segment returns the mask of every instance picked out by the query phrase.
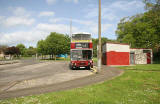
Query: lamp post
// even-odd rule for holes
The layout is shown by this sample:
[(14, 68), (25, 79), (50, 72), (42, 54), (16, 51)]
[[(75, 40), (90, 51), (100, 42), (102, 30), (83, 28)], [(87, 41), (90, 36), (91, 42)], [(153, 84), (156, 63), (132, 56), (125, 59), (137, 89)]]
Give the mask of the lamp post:
[(102, 55), (101, 50), (101, 0), (99, 0), (99, 10), (98, 23), (98, 41), (99, 39), (98, 44), (98, 64), (97, 62), (98, 66), (98, 71), (102, 70), (101, 69), (101, 59)]

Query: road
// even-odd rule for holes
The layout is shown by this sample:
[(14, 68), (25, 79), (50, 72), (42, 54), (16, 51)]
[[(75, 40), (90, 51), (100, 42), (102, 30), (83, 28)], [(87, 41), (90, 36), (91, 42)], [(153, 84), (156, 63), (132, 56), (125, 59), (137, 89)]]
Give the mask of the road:
[(98, 74), (94, 74), (89, 70), (70, 70), (68, 64), (69, 66), (69, 62), (65, 61), (48, 61), (44, 62), (37, 61), (33, 59), (29, 59), (27, 60), (23, 60), (18, 64), (8, 65), (4, 67), (5, 66), (0, 66), (0, 99), (3, 99), (15, 97), (25, 96), (33, 94), (38, 94), (48, 92), (56, 91), (74, 88), (83, 86), (99, 82), (110, 79), (121, 74), (123, 72), (122, 70), (118, 70), (114, 68), (103, 66), (102, 71)]
[(37, 60), (34, 58), (28, 58), (26, 59), (22, 59), (21, 58), (20, 63), (11, 65), (9, 63), (7, 66), (7, 63), (4, 67), (4, 65), (0, 65), (0, 71), (4, 70), (11, 69), (24, 66), (36, 64), (45, 62), (43, 61)]

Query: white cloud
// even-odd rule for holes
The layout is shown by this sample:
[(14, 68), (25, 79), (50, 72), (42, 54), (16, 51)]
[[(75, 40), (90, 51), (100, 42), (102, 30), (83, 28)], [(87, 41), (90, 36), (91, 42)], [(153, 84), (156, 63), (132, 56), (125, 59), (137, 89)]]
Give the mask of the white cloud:
[(84, 16), (87, 18), (91, 18), (99, 16), (98, 15), (98, 9), (95, 5), (95, 7), (89, 8), (85, 11), (88, 13)]
[(25, 8), (21, 7), (9, 7), (10, 12), (11, 10), (12, 16), (7, 17), (1, 16), (0, 18), (0, 22), (1, 26), (10, 27), (17, 26), (21, 25), (19, 26), (25, 25), (23, 26), (28, 26), (32, 25), (35, 21), (35, 19), (33, 18), (31, 18), (31, 16), (30, 12), (26, 11)]
[[(89, 20), (82, 20), (76, 19), (72, 19), (72, 28), (73, 30), (71, 31), (76, 32), (89, 32), (93, 34), (97, 34), (97, 30), (96, 25), (97, 27), (97, 22)], [(64, 30), (68, 31), (69, 34), (70, 28), (69, 26), (71, 25), (64, 25), (60, 24), (62, 25), (56, 25), (58, 22), (68, 22), (68, 24), (70, 23), (71, 19), (69, 18), (53, 18), (49, 20), (51, 23), (55, 23), (54, 25), (52, 24), (53, 25), (49, 24), (40, 24), (37, 26), (40, 30), (40, 28), (44, 30), (44, 29), (47, 30), (51, 30), (49, 31), (53, 30), (53, 26), (54, 28), (55, 26), (55, 24), (56, 26), (57, 29), (55, 30), (62, 31), (63, 31), (64, 34)], [(78, 27), (75, 27), (76, 26)]]
[(50, 5), (55, 4), (57, 0), (46, 0), (47, 4)]
[(4, 20), (5, 17), (4, 16), (0, 16), (0, 24), (2, 24)]
[(23, 7), (9, 7), (8, 9), (11, 11), (14, 16), (21, 17), (29, 17), (31, 15), (30, 12), (29, 12)]
[[(36, 29), (47, 32), (55, 32), (67, 34), (68, 33), (69, 35), (70, 27), (69, 25), (61, 24), (47, 24), (41, 23), (37, 25), (36, 28)], [(74, 33), (75, 32), (79, 32), (78, 28), (74, 27), (72, 27)]]
[(134, 1), (117, 1), (110, 5), (110, 7), (120, 9), (126, 11), (128, 11), (139, 8), (144, 7), (144, 3), (142, 1), (136, 0), (132, 0)]
[(44, 16), (54, 16), (55, 13), (50, 11), (43, 11), (45, 12), (40, 12), (39, 16), (41, 17)]
[(32, 30), (30, 31), (21, 31), (10, 33), (0, 33), (0, 44), (11, 45), (15, 45), (21, 43), (25, 44), (29, 44), (30, 42), (30, 45), (36, 45), (37, 41), (45, 38), (48, 34), (46, 32), (35, 30), (36, 31)]
[(76, 19), (64, 18), (52, 18), (48, 21), (52, 23), (61, 22), (67, 21), (69, 24), (72, 20), (73, 24), (76, 23), (84, 25), (87, 25), (85, 26), (93, 24), (95, 23), (95, 21), (85, 20)]
[(48, 20), (50, 21), (48, 22), (54, 23), (58, 23), (56, 22), (64, 21), (60, 18), (52, 18)]
[(0, 20), (2, 20), (4, 17), (5, 16), (0, 16)]
[[(47, 4), (50, 5), (54, 4), (59, 0), (46, 0)], [(72, 2), (76, 4), (80, 1), (78, 0), (64, 0), (66, 2)], [(61, 1), (62, 1), (62, 0), (61, 0)]]
[[(51, 32), (56, 32), (65, 34), (69, 34), (70, 31), (68, 30), (70, 29), (69, 25), (61, 24), (45, 24), (41, 23), (37, 25), (33, 30), (29, 31), (19, 31), (7, 33), (0, 33), (0, 44), (11, 45), (15, 45), (19, 43), (22, 43), (26, 45), (27, 44), (33, 45), (35, 46), (37, 42), (38, 41), (42, 39), (45, 39), (50, 33)], [(80, 32), (78, 28), (74, 27), (72, 27), (74, 33), (75, 32)]]
[(63, 0), (66, 2), (73, 2), (77, 4), (79, 1), (80, 0)]
[(72, 22), (78, 23), (83, 25), (90, 26), (88, 25), (93, 25), (94, 23), (94, 21), (84, 20), (72, 19)]
[[(86, 20), (72, 19), (72, 26), (75, 25), (79, 27), (74, 27), (76, 31), (74, 32), (89, 32), (95, 35), (96, 34), (98, 34), (98, 22), (96, 21)], [(55, 24), (54, 25), (52, 24), (40, 24), (36, 27), (42, 30), (43, 30), (50, 31), (48, 30), (52, 31)], [(102, 26), (102, 33), (105, 33), (107, 31), (112, 29), (112, 31), (114, 27), (113, 24), (103, 23)], [(69, 23), (71, 20), (71, 19), (67, 18), (53, 18), (49, 21), (52, 23), (62, 22), (67, 21)], [(62, 28), (63, 26), (56, 25), (57, 28), (59, 28), (59, 31), (63, 31)], [(70, 27), (69, 29), (69, 25), (64, 25), (67, 26), (66, 30), (69, 31)]]
[(113, 13), (107, 13), (102, 15), (102, 19), (106, 19), (110, 21), (111, 21), (115, 20), (119, 17), (117, 16)]
[[(35, 46), (37, 42), (38, 41), (42, 39), (45, 39), (46, 36), (50, 34), (50, 32), (56, 32), (65, 34), (69, 34), (70, 30), (70, 26), (65, 24), (61, 24), (55, 23), (57, 24), (53, 23), (51, 24), (43, 23), (39, 23), (41, 24), (37, 24), (37, 26), (33, 29), (30, 31), (20, 31), (8, 33), (0, 33), (0, 44), (15, 45), (19, 43), (22, 43), (26, 45), (28, 44), (33, 45)], [(95, 35), (98, 34), (97, 27), (97, 23), (90, 21), (85, 20), (81, 20), (73, 19), (73, 23), (77, 23), (83, 25), (82, 27), (76, 27), (73, 25), (72, 30), (73, 34), (75, 32), (90, 32), (90, 33)], [(110, 29), (111, 27), (112, 29), (112, 25), (110, 24), (102, 24), (102, 32), (103, 32)], [(70, 20), (66, 18), (66, 19), (63, 20)]]
[[(102, 6), (101, 13), (102, 11), (102, 34), (107, 34), (108, 36), (106, 37), (111, 38), (116, 38), (115, 31), (117, 27), (117, 24), (121, 18), (128, 16), (130, 16), (134, 15), (138, 13), (142, 13), (144, 9), (144, 5), (142, 1), (138, 0), (116, 0), (118, 1), (113, 0), (115, 1), (103, 3)], [(97, 5), (93, 4), (90, 4), (86, 7), (88, 8), (83, 11), (86, 13), (84, 16), (86, 19), (98, 20), (98, 3)], [(98, 32), (98, 28), (97, 24), (93, 24), (95, 25), (90, 25), (88, 28), (88, 30), (92, 31), (95, 34), (99, 33)]]
[[(122, 13), (125, 12), (132, 12), (136, 10), (140, 9), (144, 7), (144, 5), (142, 1), (134, 0), (132, 1), (116, 1), (109, 4), (102, 4), (102, 19), (106, 19), (110, 21), (112, 21), (118, 18), (120, 16), (118, 15), (120, 10)], [(93, 18), (98, 16), (98, 6), (96, 5), (92, 6), (94, 5), (90, 6), (87, 10), (85, 10), (87, 13), (88, 14), (84, 17), (89, 18)]]
[[(82, 30), (79, 32), (89, 32), (93, 35), (99, 34), (98, 33), (98, 22), (97, 21), (85, 20), (72, 19), (73, 24), (78, 23), (76, 24), (81, 24), (81, 26), (79, 30)], [(114, 28), (113, 24), (106, 23), (102, 23), (102, 27), (101, 25), (102, 29), (102, 33), (106, 33), (106, 31), (113, 30)]]
[(73, 3), (78, 3), (80, 1), (78, 0), (72, 0), (75, 2)]
[(31, 18), (32, 19), (28, 18), (16, 17), (10, 17), (6, 19), (3, 21), (3, 24), (7, 27), (15, 26), (19, 25), (23, 25), (27, 26), (32, 25), (35, 21), (35, 20)]

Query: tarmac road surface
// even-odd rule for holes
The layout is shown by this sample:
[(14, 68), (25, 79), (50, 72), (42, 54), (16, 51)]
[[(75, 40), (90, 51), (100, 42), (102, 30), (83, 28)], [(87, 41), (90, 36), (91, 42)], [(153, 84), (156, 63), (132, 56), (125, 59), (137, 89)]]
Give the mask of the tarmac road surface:
[(69, 62), (65, 61), (52, 61), (42, 62), (34, 60), (30, 59), (32, 60), (24, 60), (20, 63), (14, 65), (0, 66), (0, 99), (4, 99), (30, 95), (56, 91), (64, 90), (83, 86), (95, 83), (100, 82), (111, 79), (123, 73), (123, 70), (116, 69), (112, 67), (109, 67), (103, 66), (101, 72), (98, 73), (100, 74), (94, 74), (89, 70), (70, 70), (69, 67)]

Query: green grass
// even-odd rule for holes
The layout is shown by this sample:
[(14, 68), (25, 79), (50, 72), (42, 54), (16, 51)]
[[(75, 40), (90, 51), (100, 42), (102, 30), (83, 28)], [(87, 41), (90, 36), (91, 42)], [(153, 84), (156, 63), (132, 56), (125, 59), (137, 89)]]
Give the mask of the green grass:
[(160, 64), (155, 64), (157, 65), (141, 65), (125, 67), (120, 67), (118, 68), (125, 69), (125, 73), (121, 76), (109, 81), (106, 81), (102, 83), (88, 86), (81, 88), (77, 88), (70, 90), (67, 91), (55, 92), (44, 94), (33, 96), (24, 97), (11, 99), (7, 100), (0, 100), (0, 104), (160, 104)]
[(131, 66), (119, 67), (122, 69), (131, 70), (129, 69), (140, 71), (159, 71), (160, 73), (160, 64), (147, 64), (145, 65), (135, 65)]

